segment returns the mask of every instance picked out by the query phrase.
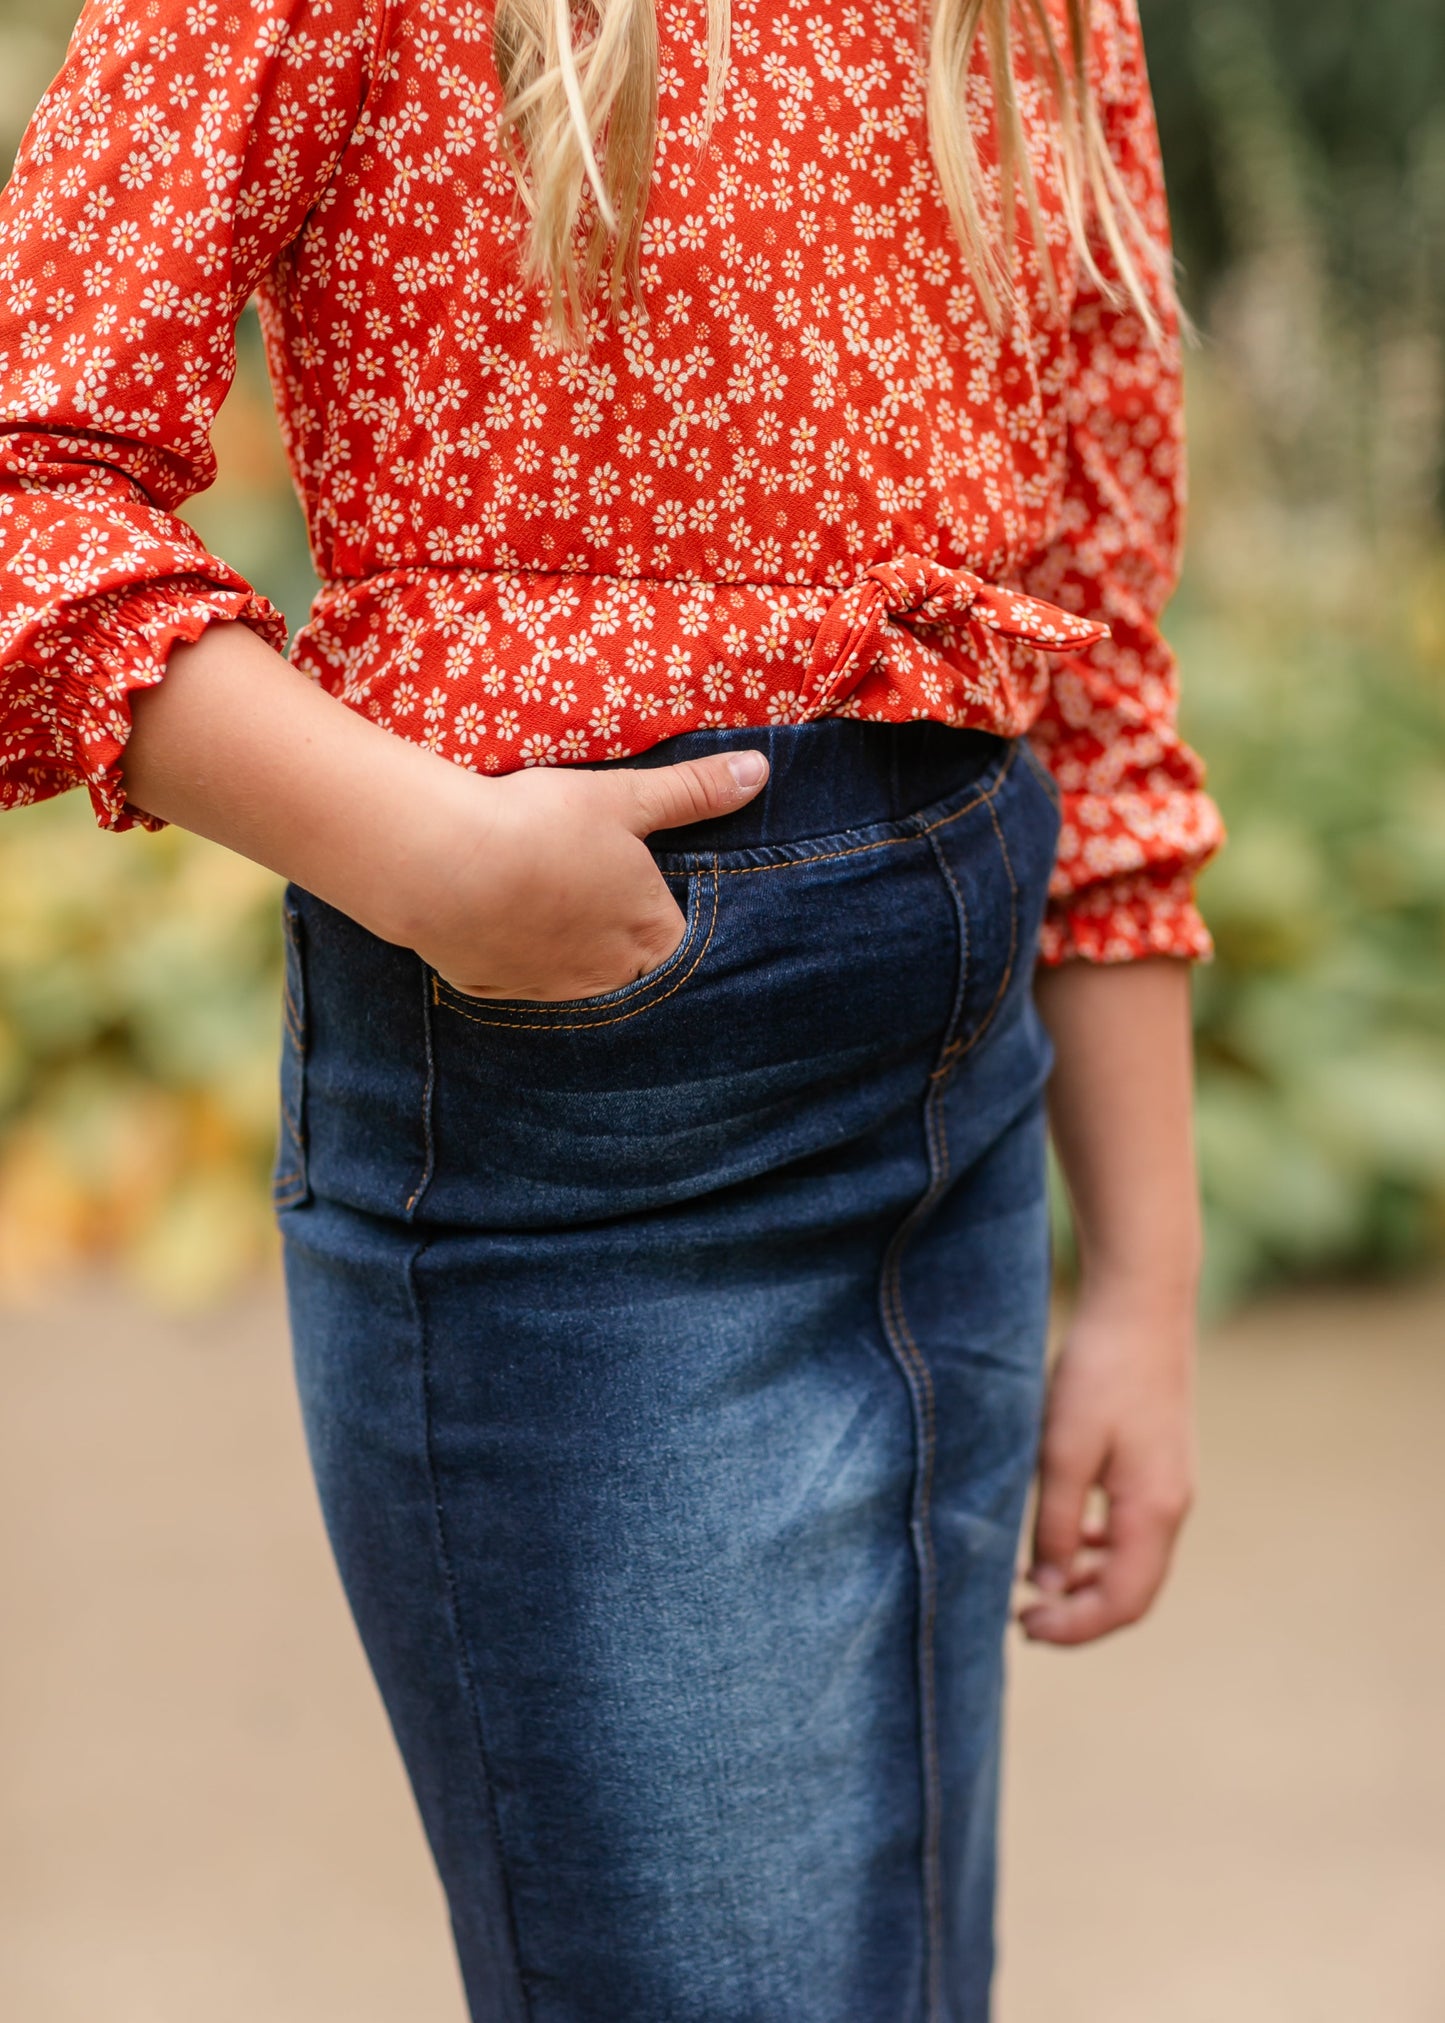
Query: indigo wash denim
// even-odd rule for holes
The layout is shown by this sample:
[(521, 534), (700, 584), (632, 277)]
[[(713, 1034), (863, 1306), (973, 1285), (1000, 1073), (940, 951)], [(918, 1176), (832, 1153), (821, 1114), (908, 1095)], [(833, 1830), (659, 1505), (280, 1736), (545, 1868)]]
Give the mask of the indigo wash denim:
[(1023, 744), (941, 727), (826, 721), (769, 732), (698, 731), (660, 744), (642, 763), (763, 744), (774, 767), (767, 789), (741, 813), (650, 839), (688, 921), (681, 947), (653, 973), (607, 996), (565, 1004), (476, 1000), (294, 886), (286, 894), (288, 980), (278, 1204), (305, 1427), (335, 1556), (408, 1769), (446, 1891), (473, 2016), (495, 2023), (978, 2023), (990, 2010), (1003, 1633), (1040, 1416), (1048, 1279), (1042, 1092), (1051, 1054), (1030, 995), (1034, 950), (1059, 823), (1052, 789)]

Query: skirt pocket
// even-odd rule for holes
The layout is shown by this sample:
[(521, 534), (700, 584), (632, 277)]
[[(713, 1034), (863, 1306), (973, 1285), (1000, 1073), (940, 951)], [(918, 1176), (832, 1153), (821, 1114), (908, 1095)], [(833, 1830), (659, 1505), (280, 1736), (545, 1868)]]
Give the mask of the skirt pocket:
[(578, 999), (553, 1001), (488, 999), (460, 992), (429, 968), (428, 983), (432, 1004), (482, 1027), (537, 1031), (573, 1031), (619, 1023), (643, 1014), (674, 995), (692, 979), (707, 954), (716, 925), (718, 894), (716, 863), (705, 869), (668, 875), (668, 884), (685, 911), (684, 937), (664, 962), (617, 990)]

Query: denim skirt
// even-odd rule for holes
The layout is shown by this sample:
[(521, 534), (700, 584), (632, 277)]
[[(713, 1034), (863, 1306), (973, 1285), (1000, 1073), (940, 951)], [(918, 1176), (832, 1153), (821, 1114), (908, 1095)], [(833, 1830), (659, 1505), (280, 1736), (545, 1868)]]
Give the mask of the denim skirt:
[(1041, 1412), (1049, 1250), (1042, 1095), (1051, 1053), (1031, 998), (1031, 971), (1060, 818), (1052, 785), (1023, 743), (924, 723), (885, 727), (835, 719), (769, 731), (700, 731), (663, 742), (636, 764), (759, 746), (773, 763), (768, 787), (740, 813), (650, 839), (687, 925), (666, 963), (610, 995), (563, 1003), (479, 1001), (295, 886), (285, 893), (287, 988), (277, 1199), (304, 1424), (335, 1558), (413, 1786), (446, 1895), (473, 2017), (492, 2023), (981, 2023), (990, 2014), (1003, 1639)]

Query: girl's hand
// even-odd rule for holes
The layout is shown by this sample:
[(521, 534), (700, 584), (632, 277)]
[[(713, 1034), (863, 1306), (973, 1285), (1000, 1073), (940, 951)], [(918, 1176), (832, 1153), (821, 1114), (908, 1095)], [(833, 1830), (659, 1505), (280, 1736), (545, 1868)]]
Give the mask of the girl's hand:
[[(1128, 1288), (1086, 1289), (1082, 1293), (1052, 1377), (1046, 1415), (1029, 1579), (1044, 1598), (1019, 1610), (1021, 1624), (1032, 1641), (1083, 1644), (1140, 1619), (1151, 1607), (1164, 1581), (1178, 1532), (1192, 1503), (1195, 1475), (1193, 1408), (1194, 1309), (1192, 1300)], [(1104, 1507), (1091, 1514), (1090, 1498)]]
[(753, 798), (767, 777), (767, 761), (760, 752), (745, 751), (662, 767), (595, 771), (537, 768), (485, 781), (460, 778), (466, 813), (431, 854), (422, 890), (402, 929), (388, 935), (411, 946), (456, 989), (478, 997), (548, 1001), (588, 997), (618, 989), (665, 962), (684, 938), (684, 917), (642, 838), (655, 831), (729, 814)]
[(209, 624), (198, 639), (171, 648), (163, 681), (132, 697), (134, 724), (124, 755), (124, 789), (135, 807), (209, 837), (296, 882), (384, 939), (416, 950), (459, 990), (483, 996), (555, 999), (603, 994), (664, 963), (683, 938), (683, 917), (643, 838), (652, 831), (728, 814), (754, 798), (768, 775), (762, 753), (742, 751), (674, 765), (593, 771), (542, 768), (482, 779), (368, 721), (293, 668), (242, 621)]

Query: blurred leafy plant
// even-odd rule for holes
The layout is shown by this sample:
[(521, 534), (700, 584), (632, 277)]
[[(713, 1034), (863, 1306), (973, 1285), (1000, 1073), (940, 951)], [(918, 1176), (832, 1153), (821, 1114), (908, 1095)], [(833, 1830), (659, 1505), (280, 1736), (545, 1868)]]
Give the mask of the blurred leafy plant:
[[(1181, 599), (1173, 633), (1195, 678), (1189, 732), (1211, 758), (1211, 781), (1232, 828), (1231, 842), (1201, 887), (1219, 956), (1196, 973), (1200, 1157), (1209, 1217), (1209, 1290), (1218, 1304), (1275, 1277), (1402, 1266), (1439, 1249), (1445, 1240), (1445, 684), (1399, 634), (1392, 643), (1329, 627), (1308, 610), (1218, 611), (1192, 590)], [(1439, 578), (1419, 586), (1416, 624), (1433, 631), (1442, 619)]]
[(178, 831), (114, 838), (95, 835), (87, 803), (74, 796), (6, 816), (0, 834), (0, 1293), (35, 1294), (76, 1258), (101, 1255), (117, 1260), (146, 1292), (171, 1302), (201, 1302), (227, 1290), (270, 1254), (273, 1242), (265, 1182), (275, 1127), (275, 1056), (279, 1035), (279, 948), (276, 881), (247, 862)]
[(1206, 756), (1232, 839), (1201, 888), (1219, 959), (1196, 974), (1200, 1153), (1209, 1217), (1209, 1292), (1221, 1303), (1273, 1277), (1402, 1266), (1445, 1245), (1445, 542), (1439, 522), (1445, 427), (1445, 126), (1438, 111), (1445, 74), (1445, 23), (1428, 0), (1367, 19), (1343, 0), (1189, 0), (1172, 14), (1145, 0), (1167, 158), (1194, 165), (1178, 215), (1184, 247), (1203, 248), (1191, 286), (1208, 338), (1191, 362), (1192, 528), (1186, 578), (1169, 620), (1184, 672), (1187, 732)]

